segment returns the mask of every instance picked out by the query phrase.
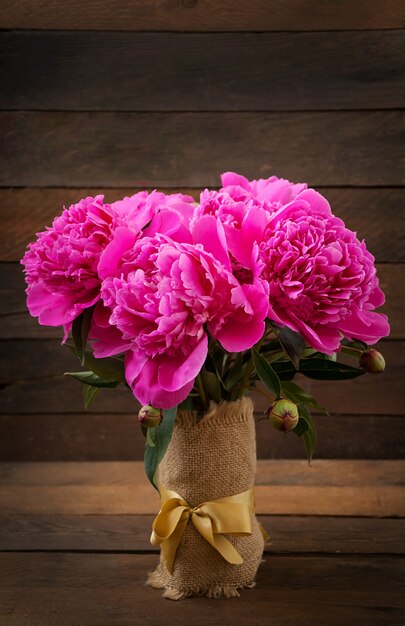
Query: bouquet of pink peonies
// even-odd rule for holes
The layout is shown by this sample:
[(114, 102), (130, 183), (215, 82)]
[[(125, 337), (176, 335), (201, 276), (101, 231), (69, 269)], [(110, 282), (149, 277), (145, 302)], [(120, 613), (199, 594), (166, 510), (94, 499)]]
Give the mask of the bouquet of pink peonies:
[[(142, 406), (139, 417), (146, 438), (146, 469), (151, 482), (170, 441), (177, 407), (204, 415), (212, 402), (232, 401), (250, 394), (253, 389), (269, 396), (269, 420), (278, 430), (291, 431), (303, 438), (308, 456), (312, 457), (316, 439), (310, 407), (321, 408), (313, 397), (292, 380), (297, 373), (315, 379), (342, 380), (384, 370), (383, 356), (367, 347), (390, 333), (386, 315), (374, 311), (384, 302), (373, 259), (365, 244), (333, 214), (326, 199), (315, 190), (275, 177), (250, 181), (238, 174), (223, 173), (220, 191), (203, 190), (198, 203), (186, 195), (141, 192), (109, 205), (101, 195), (85, 198), (62, 212), (28, 247), (22, 262), (25, 268), (28, 310), (44, 325), (64, 327), (64, 342), (81, 360), (83, 371), (69, 373), (84, 385), (86, 407), (103, 388), (125, 383)], [(360, 361), (354, 366), (336, 360), (344, 352)]]

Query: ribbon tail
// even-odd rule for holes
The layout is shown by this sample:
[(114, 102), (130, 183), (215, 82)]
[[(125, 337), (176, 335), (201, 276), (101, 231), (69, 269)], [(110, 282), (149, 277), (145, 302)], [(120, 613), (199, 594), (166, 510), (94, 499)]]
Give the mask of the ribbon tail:
[(232, 564), (243, 564), (243, 559), (231, 543), (221, 534), (214, 534), (211, 520), (208, 516), (195, 514), (192, 517), (192, 521), (195, 527), (198, 531), (221, 555), (226, 561)]
[(167, 568), (170, 574), (173, 575), (174, 563), (178, 547), (185, 531), (186, 526), (188, 522), (188, 517), (185, 518), (180, 520), (174, 531), (172, 533), (166, 540), (161, 543), (161, 552)]
[(232, 564), (238, 565), (239, 564), (243, 564), (244, 561), (242, 557), (228, 539), (226, 539), (223, 535), (219, 534), (215, 534), (214, 537), (215, 542), (215, 546), (218, 551), (223, 557), (226, 561)]

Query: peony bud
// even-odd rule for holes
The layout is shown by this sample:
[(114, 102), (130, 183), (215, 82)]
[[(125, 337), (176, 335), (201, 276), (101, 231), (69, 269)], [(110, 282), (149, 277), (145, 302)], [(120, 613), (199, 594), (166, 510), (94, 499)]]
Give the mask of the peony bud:
[(162, 422), (163, 416), (161, 409), (156, 409), (148, 405), (144, 405), (140, 410), (138, 414), (138, 420), (143, 427), (147, 428), (151, 428), (157, 426)]
[(277, 430), (285, 432), (288, 432), (292, 430), (297, 426), (299, 419), (298, 407), (295, 403), (287, 399), (279, 399), (269, 408), (268, 415), (271, 425)]
[(382, 354), (374, 349), (370, 349), (363, 352), (360, 358), (360, 366), (364, 369), (369, 373), (373, 373), (375, 374), (384, 372), (385, 366), (385, 360)]

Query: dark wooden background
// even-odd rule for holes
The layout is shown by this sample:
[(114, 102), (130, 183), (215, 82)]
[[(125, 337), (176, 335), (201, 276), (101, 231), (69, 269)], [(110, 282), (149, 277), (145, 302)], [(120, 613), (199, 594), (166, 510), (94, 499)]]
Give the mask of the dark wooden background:
[[(336, 213), (364, 238), (376, 258), (387, 301), (385, 310), (391, 317), (392, 335), (379, 346), (387, 360), (386, 374), (332, 385), (311, 382), (309, 387), (333, 415), (316, 417), (319, 433), (318, 458), (396, 459), (404, 454), (404, 415), (405, 329), (402, 322), (405, 291), (404, 201), (405, 165), (403, 160), (404, 126), (405, 5), (399, 0), (343, 0), (332, 2), (289, 0), (216, 1), (212, 0), (154, 0), (125, 3), (108, 0), (72, 0), (63, 4), (55, 0), (3, 0), (0, 21), (2, 151), (0, 158), (0, 273), (1, 287), (0, 334), (1, 372), (0, 459), (9, 461), (141, 459), (144, 443), (135, 421), (136, 403), (125, 389), (102, 393), (88, 413), (83, 412), (80, 384), (62, 377), (64, 371), (78, 367), (66, 349), (59, 347), (59, 330), (39, 327), (25, 310), (24, 284), (18, 262), (28, 241), (66, 204), (101, 190), (110, 201), (143, 187), (197, 192), (203, 186), (219, 186), (219, 172), (233, 169), (253, 178), (275, 174), (297, 181), (306, 180), (329, 198)], [(292, 435), (284, 437), (271, 430), (265, 421), (258, 421), (258, 449), (261, 458), (304, 458), (303, 444)], [(258, 419), (264, 404), (257, 402)]]

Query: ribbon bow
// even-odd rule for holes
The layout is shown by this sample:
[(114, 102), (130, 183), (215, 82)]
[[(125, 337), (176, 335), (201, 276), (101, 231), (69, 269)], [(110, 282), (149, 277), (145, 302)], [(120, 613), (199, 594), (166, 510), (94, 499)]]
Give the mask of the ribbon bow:
[(160, 487), (162, 506), (153, 523), (153, 529), (150, 541), (153, 546), (159, 545), (168, 570), (172, 574), (177, 549), (190, 519), (197, 530), (222, 556), (225, 560), (232, 564), (243, 564), (243, 559), (234, 547), (223, 535), (244, 536), (252, 534), (253, 492), (252, 487), (244, 492), (212, 501), (203, 503), (196, 507), (191, 507), (178, 493)]

